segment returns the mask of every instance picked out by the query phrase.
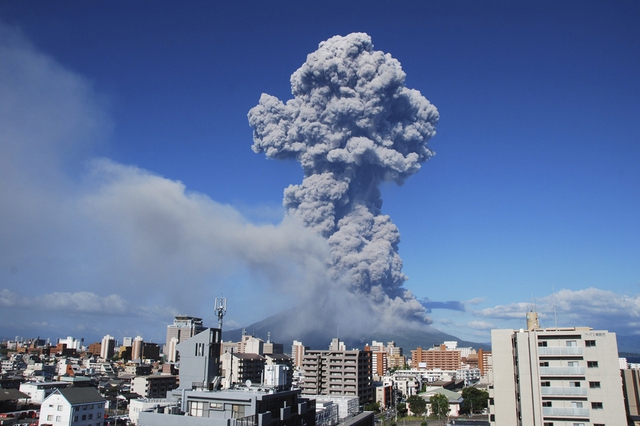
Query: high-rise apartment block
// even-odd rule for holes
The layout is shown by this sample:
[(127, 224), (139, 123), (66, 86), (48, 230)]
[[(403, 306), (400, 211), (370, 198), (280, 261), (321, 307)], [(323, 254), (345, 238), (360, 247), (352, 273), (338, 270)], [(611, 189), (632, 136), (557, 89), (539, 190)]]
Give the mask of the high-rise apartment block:
[(100, 357), (103, 359), (108, 359), (114, 356), (115, 350), (115, 337), (108, 335), (103, 337), (101, 344), (101, 348)]
[(371, 351), (353, 350), (346, 350), (344, 343), (334, 338), (328, 350), (309, 350), (304, 354), (302, 367), (303, 373), (302, 393), (308, 395), (325, 395), (358, 396), (361, 404), (372, 402), (374, 397), (374, 389), (372, 379), (371, 362)]
[(451, 370), (455, 371), (461, 368), (462, 362), (461, 350), (447, 348), (447, 344), (441, 344), (443, 345), (425, 350), (420, 347), (411, 351), (411, 366), (415, 369), (425, 369), (430, 370), (434, 369)]
[(490, 388), (490, 419), (492, 425), (549, 426), (573, 426), (577, 425), (610, 426), (627, 424), (625, 413), (615, 334), (605, 331), (596, 331), (586, 327), (542, 329), (538, 325), (533, 312), (528, 314), (528, 330), (491, 330), (493, 371), (488, 376), (493, 379)]
[(203, 322), (201, 318), (192, 317), (183, 315), (176, 316), (172, 325), (168, 325), (167, 328), (166, 343), (164, 352), (167, 356), (169, 362), (176, 362), (176, 346), (180, 343), (185, 341), (204, 330)]

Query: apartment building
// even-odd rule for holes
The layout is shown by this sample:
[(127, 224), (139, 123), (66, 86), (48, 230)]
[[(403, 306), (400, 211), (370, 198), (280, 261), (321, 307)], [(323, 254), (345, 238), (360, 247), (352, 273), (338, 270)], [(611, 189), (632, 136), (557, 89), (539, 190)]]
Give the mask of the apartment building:
[(597, 331), (587, 327), (540, 329), (535, 318), (528, 323), (528, 330), (491, 330), (493, 370), (490, 374), (490, 419), (492, 425), (549, 426), (615, 426), (627, 424), (625, 413), (615, 334), (607, 331)]
[(426, 369), (430, 370), (434, 369), (451, 370), (455, 371), (461, 369), (462, 361), (461, 351), (456, 349), (451, 350), (447, 348), (446, 343), (439, 346), (425, 350), (420, 347), (411, 351), (411, 366), (415, 369)]
[(351, 350), (346, 350), (343, 343), (334, 337), (328, 350), (307, 350), (303, 359), (302, 367), (303, 373), (302, 393), (308, 395), (327, 395), (358, 396), (361, 404), (372, 402), (374, 398), (374, 389), (372, 379), (372, 364), (371, 351)]
[(138, 376), (132, 379), (131, 384), (131, 391), (134, 393), (139, 395), (144, 398), (162, 398), (166, 397), (167, 392), (172, 390), (178, 387), (177, 382), (177, 376), (173, 375), (150, 375), (146, 376)]

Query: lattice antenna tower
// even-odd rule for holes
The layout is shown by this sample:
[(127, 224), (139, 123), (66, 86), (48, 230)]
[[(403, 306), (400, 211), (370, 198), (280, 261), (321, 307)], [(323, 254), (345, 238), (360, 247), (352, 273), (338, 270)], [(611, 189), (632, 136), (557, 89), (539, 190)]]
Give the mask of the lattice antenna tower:
[(226, 313), (227, 303), (226, 298), (222, 297), (217, 297), (215, 300), (214, 311), (215, 311), (218, 318), (219, 328), (221, 330), (222, 330), (223, 320), (223, 318)]

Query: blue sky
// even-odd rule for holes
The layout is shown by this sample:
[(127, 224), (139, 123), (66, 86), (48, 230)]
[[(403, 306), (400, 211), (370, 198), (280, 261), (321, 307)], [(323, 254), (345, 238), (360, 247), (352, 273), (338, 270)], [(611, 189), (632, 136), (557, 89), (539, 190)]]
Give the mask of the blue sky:
[(328, 2), (313, 5), (296, 2), (150, 2), (27, 2), (0, 2), (0, 141), (0, 336), (87, 337), (139, 335), (162, 342), (165, 326), (176, 312), (197, 315), (214, 325), (213, 298), (222, 294), (229, 299), (228, 326), (244, 326), (284, 309), (306, 290), (285, 262), (318, 242), (293, 230), (283, 225), (282, 190), (303, 180), (299, 163), (273, 160), (251, 151), (252, 133), (246, 115), (264, 92), (285, 100), (292, 98), (289, 77), (323, 41), (335, 35), (366, 31), (376, 48), (399, 60), (406, 75), (406, 86), (418, 90), (437, 107), (441, 118), (429, 146), (437, 154), (403, 185), (382, 185), (383, 210), (399, 227), (407, 289), (427, 304), (434, 327), (468, 340), (488, 342), (490, 329), (524, 327), (524, 312), (535, 303), (544, 326), (553, 326), (554, 303), (559, 326), (587, 325), (628, 335), (640, 333), (640, 83), (640, 5), (636, 2), (508, 2), (504, 1)]

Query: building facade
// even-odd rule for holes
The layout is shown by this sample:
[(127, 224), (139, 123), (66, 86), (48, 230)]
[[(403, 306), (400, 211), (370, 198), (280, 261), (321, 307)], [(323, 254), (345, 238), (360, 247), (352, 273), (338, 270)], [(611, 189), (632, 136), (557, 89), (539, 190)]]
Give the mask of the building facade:
[(139, 376), (132, 379), (131, 384), (131, 391), (139, 395), (144, 398), (166, 398), (167, 392), (177, 388), (177, 376), (171, 375), (149, 375), (147, 376)]
[(334, 338), (329, 350), (307, 350), (302, 365), (303, 374), (302, 393), (308, 395), (330, 395), (357, 396), (362, 404), (373, 402), (374, 398), (374, 389), (372, 379), (372, 364), (371, 351), (351, 350), (345, 350), (339, 339)]
[(38, 426), (53, 425), (86, 426), (102, 426), (105, 406), (105, 400), (98, 392), (95, 388), (88, 387), (71, 387), (69, 388), (56, 390), (44, 400), (41, 406)]
[(177, 345), (185, 341), (199, 333), (205, 329), (202, 319), (184, 315), (179, 315), (174, 318), (174, 323), (167, 326), (167, 330), (165, 352), (169, 362), (176, 362), (176, 349)]
[(491, 330), (493, 369), (490, 373), (490, 419), (492, 425), (549, 426), (574, 426), (579, 425), (604, 426), (625, 425), (626, 421), (615, 334), (605, 331), (595, 331), (588, 327), (540, 329), (535, 322), (526, 330)]

